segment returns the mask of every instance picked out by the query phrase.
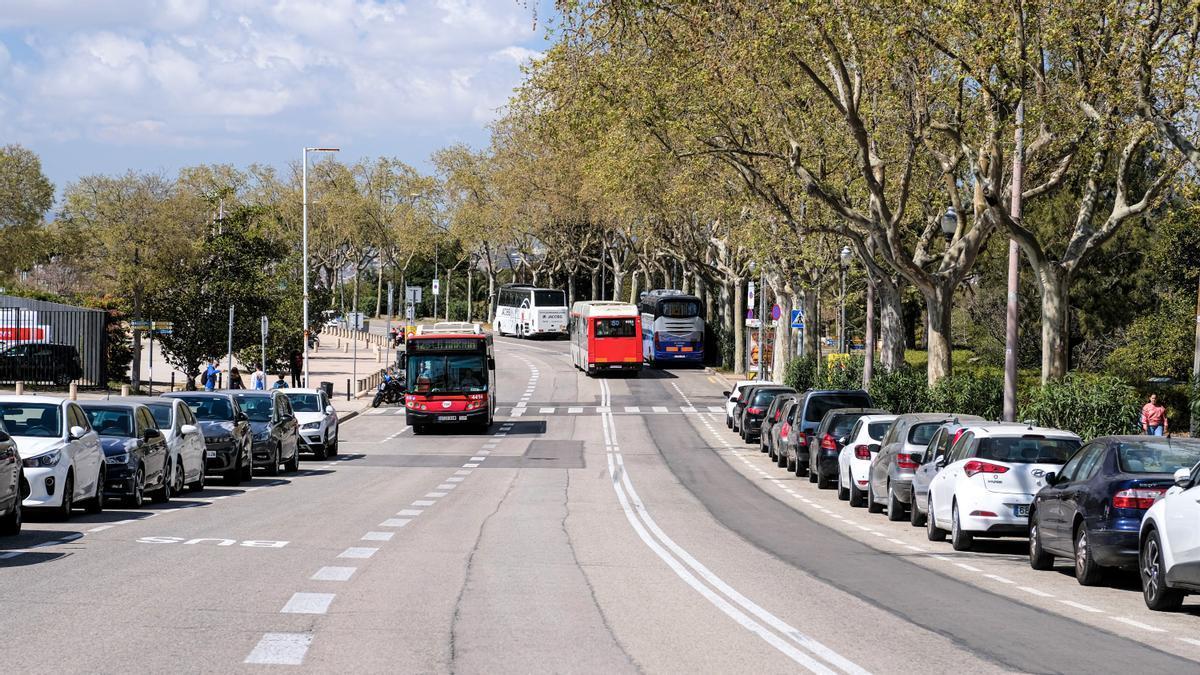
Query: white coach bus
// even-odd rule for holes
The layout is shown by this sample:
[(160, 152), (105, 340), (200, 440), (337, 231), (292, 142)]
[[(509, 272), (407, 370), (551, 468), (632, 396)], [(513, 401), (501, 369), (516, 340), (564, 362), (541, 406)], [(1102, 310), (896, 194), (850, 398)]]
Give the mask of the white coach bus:
[(524, 284), (506, 284), (500, 288), (493, 328), (501, 335), (514, 335), (524, 337), (531, 337), (537, 335), (566, 335), (568, 325), (568, 310), (565, 293), (561, 290), (536, 287)]

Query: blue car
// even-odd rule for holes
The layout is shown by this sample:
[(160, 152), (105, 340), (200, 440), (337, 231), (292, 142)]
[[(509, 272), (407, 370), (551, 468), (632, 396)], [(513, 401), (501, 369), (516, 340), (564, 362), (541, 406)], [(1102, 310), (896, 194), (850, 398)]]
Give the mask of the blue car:
[(1052, 569), (1056, 555), (1074, 559), (1076, 579), (1083, 585), (1096, 585), (1102, 580), (1105, 568), (1137, 569), (1139, 528), (1144, 514), (1173, 484), (1175, 470), (1190, 468), (1200, 461), (1200, 439), (1178, 439), (1144, 436), (1109, 436), (1098, 438), (1078, 450), (1059, 471), (1045, 474), (1046, 486), (1038, 492), (1031, 507), (1029, 555), (1032, 568), (1043, 570)]

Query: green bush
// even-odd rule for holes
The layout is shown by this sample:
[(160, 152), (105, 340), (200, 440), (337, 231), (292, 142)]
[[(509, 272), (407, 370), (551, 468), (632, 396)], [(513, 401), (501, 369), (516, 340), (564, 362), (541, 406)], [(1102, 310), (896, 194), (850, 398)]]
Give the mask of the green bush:
[(861, 389), (863, 376), (864, 358), (860, 355), (852, 355), (844, 362), (823, 366), (819, 374), (819, 387), (825, 389)]
[(944, 378), (928, 391), (928, 406), (931, 411), (976, 415), (988, 420), (999, 420), (1003, 412), (1003, 378), (999, 376), (983, 374), (957, 375)]
[(1039, 425), (1068, 430), (1080, 435), (1085, 441), (1102, 435), (1129, 433), (1136, 431), (1140, 407), (1138, 393), (1117, 376), (1071, 373), (1065, 377), (1027, 391), (1020, 407), (1020, 418), (1036, 420)]
[(798, 357), (791, 360), (786, 367), (783, 384), (801, 392), (813, 387), (815, 383), (816, 369), (815, 360), (809, 357)]
[(876, 407), (888, 410), (896, 414), (904, 414), (929, 410), (929, 390), (927, 386), (927, 377), (924, 370), (905, 365), (890, 372), (879, 372), (874, 374), (869, 388), (869, 392)]

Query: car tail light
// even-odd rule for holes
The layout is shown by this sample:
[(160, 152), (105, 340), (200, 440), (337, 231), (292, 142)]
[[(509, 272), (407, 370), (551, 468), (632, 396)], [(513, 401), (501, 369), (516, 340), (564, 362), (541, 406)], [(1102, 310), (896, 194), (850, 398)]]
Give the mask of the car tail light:
[(785, 422), (782, 426), (780, 432), (780, 439), (786, 441), (789, 435), (790, 428), (789, 424)]
[(808, 448), (807, 447), (809, 443), (808, 439), (808, 435), (805, 433), (801, 433), (796, 442), (797, 446)]
[(745, 409), (748, 414), (756, 415), (761, 414), (765, 411), (761, 408), (755, 407), (749, 407)]
[(864, 444), (860, 444), (855, 446), (854, 450), (856, 459), (865, 460), (871, 460), (871, 454), (868, 446)]
[(997, 514), (993, 512), (984, 510), (975, 510), (968, 515), (975, 517), (989, 517), (993, 518), (997, 517)]
[(1148, 509), (1165, 494), (1166, 488), (1137, 488), (1122, 490), (1115, 494), (1112, 500), (1112, 508)]
[(964, 473), (969, 477), (973, 476), (979, 473), (1004, 473), (1008, 471), (1010, 467), (1006, 466), (978, 460), (970, 460), (963, 467)]
[(898, 468), (908, 470), (914, 470), (918, 468), (920, 456), (914, 453), (904, 453), (902, 452), (897, 454), (897, 464)]
[(837, 450), (837, 446), (836, 441), (830, 434), (826, 433), (821, 440), (820, 446), (822, 450)]

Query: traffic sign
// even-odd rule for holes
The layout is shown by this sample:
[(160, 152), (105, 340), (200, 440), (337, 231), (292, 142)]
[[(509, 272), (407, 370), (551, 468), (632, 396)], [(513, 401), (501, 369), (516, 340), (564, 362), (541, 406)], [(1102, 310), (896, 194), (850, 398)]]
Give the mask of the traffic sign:
[(432, 295), (439, 295), (439, 280), (436, 278), (432, 280)]
[(269, 318), (264, 314), (261, 318), (261, 334), (264, 338), (269, 335)]
[(149, 330), (151, 326), (151, 321), (147, 320), (131, 320), (129, 323), (131, 330)]
[(771, 314), (771, 318), (777, 321), (781, 316), (781, 309), (778, 304), (772, 306)]
[(791, 327), (799, 329), (803, 328), (803, 311), (799, 309), (791, 310), (790, 317), (790, 321)]
[(422, 300), (422, 296), (423, 288), (419, 286), (406, 286), (406, 302), (411, 304), (420, 303)]
[(153, 321), (152, 324), (152, 328), (154, 331), (161, 332), (165, 331), (170, 332), (173, 328), (173, 322), (167, 321)]

